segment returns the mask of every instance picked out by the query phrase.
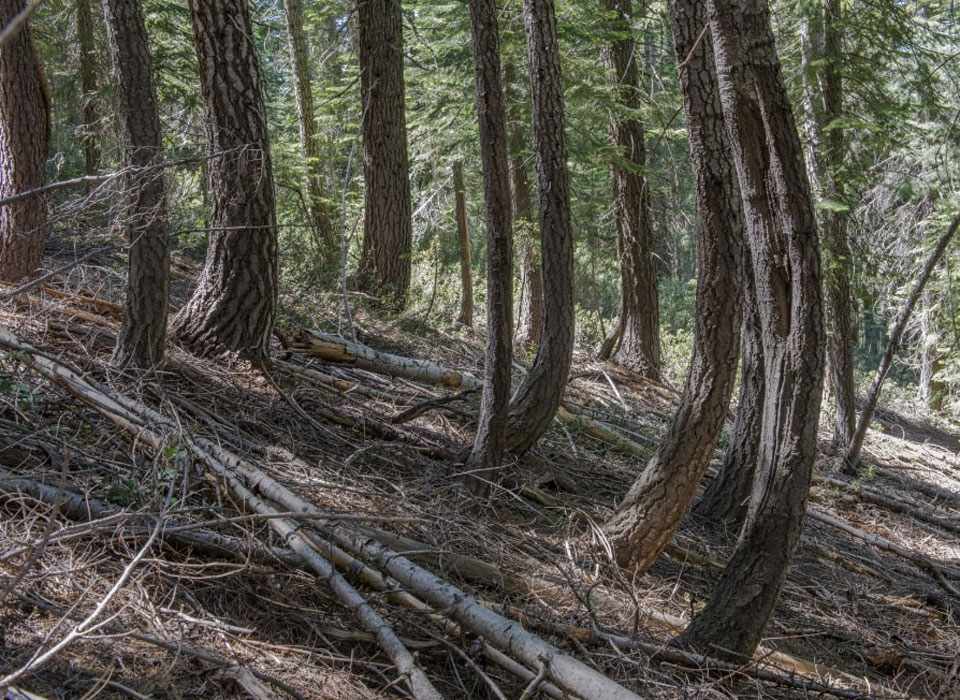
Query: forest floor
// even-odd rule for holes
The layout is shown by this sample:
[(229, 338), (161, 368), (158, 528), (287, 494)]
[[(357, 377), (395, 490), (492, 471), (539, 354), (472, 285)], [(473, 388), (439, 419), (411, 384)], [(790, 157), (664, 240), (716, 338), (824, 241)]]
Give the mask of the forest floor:
[[(304, 500), (417, 561), (483, 603), (645, 698), (744, 698), (869, 697), (960, 698), (960, 442), (952, 425), (910, 415), (911, 407), (883, 407), (869, 436), (862, 473), (853, 481), (839, 472), (839, 458), (825, 450), (819, 457), (801, 545), (755, 664), (732, 667), (658, 653), (708, 597), (733, 546), (735, 533), (715, 531), (689, 517), (650, 573), (635, 579), (613, 567), (599, 527), (626, 492), (665, 432), (679, 397), (676, 391), (579, 355), (566, 398), (589, 419), (557, 423), (529, 455), (507, 461), (504, 482), (485, 503), (470, 500), (458, 487), (456, 458), (470, 442), (478, 392), (453, 399), (446, 388), (292, 354), (277, 342), (270, 371), (202, 360), (173, 347), (166, 367), (145, 380), (111, 367), (122, 290), (119, 256), (106, 251), (13, 297), (0, 290), (0, 325), (20, 340), (3, 348), (0, 376), (0, 677), (16, 673), (72, 633), (77, 639), (13, 681), (17, 687), (47, 698), (409, 698), (393, 665), (356, 618), (257, 515), (187, 449), (187, 436), (202, 436), (274, 478)], [(530, 685), (479, 653), (485, 644), (464, 630), (452, 635), (422, 610), (406, 610), (390, 594), (357, 584), (357, 589), (398, 635), (445, 698), (519, 698)], [(388, 320), (360, 311), (354, 321), (357, 339), (370, 347), (480, 375), (483, 339), (468, 329), (430, 327), (410, 318)], [(130, 410), (149, 406), (177, 426), (183, 440), (151, 445), (151, 429), (103, 410), (40, 371), (34, 350), (121, 398)], [(333, 313), (342, 301), (299, 293), (283, 297), (282, 331), (316, 328), (350, 335)], [(593, 438), (592, 419), (630, 440), (617, 447)], [(173, 300), (179, 304), (193, 269), (177, 265)], [(74, 260), (75, 250), (51, 246), (50, 269)]]

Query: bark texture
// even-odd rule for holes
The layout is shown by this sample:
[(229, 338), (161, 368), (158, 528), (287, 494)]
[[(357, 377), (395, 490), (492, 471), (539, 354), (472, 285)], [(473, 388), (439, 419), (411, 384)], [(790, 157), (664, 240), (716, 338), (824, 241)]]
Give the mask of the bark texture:
[(729, 139), (723, 116), (711, 47), (707, 41), (696, 44), (707, 14), (701, 4), (674, 2), (671, 6), (671, 20), (678, 63), (686, 62), (680, 71), (696, 192), (698, 241), (698, 283), (693, 358), (678, 410), (668, 433), (657, 452), (605, 526), (619, 564), (645, 573), (669, 542), (696, 493), (696, 489), (709, 464), (727, 412), (735, 378), (740, 343), (743, 230), (743, 221)]
[(853, 368), (853, 337), (851, 321), (852, 310), (850, 284), (852, 261), (846, 230), (846, 213), (842, 208), (846, 194), (840, 173), (847, 147), (845, 133), (840, 121), (843, 116), (842, 81), (839, 65), (842, 55), (841, 7), (839, 0), (813, 0), (804, 10), (801, 40), (807, 134), (807, 164), (814, 192), (825, 205), (818, 213), (824, 262), (823, 274), (827, 380), (835, 401), (834, 442), (843, 448), (849, 446), (854, 433), (856, 414)]
[(469, 234), (467, 226), (466, 196), (464, 182), (462, 161), (457, 161), (453, 168), (453, 177), (455, 193), (456, 220), (460, 254), (461, 282), (461, 302), (458, 322), (467, 326), (473, 327), (473, 310), (474, 312), (471, 254)]
[(361, 288), (385, 298), (396, 308), (403, 308), (411, 277), (412, 220), (404, 100), (402, 11), (399, 0), (359, 0), (358, 8), (359, 56), (363, 105), (363, 150), (365, 189), (364, 239), (358, 278)]
[(643, 123), (637, 115), (641, 106), (636, 44), (632, 35), (632, 0), (602, 0), (602, 8), (610, 14), (610, 45), (605, 53), (618, 110), (610, 114), (610, 138), (618, 153), (612, 169), (613, 190), (621, 273), (621, 309), (619, 347), (613, 357), (615, 362), (648, 378), (658, 378), (660, 373), (660, 346), (657, 279), (652, 255), (653, 239), (650, 217), (650, 192), (643, 169), (646, 165), (645, 136)]
[(820, 265), (815, 217), (799, 137), (782, 80), (765, 0), (708, 0), (708, 18), (713, 40), (724, 116), (731, 132), (754, 271), (763, 343), (765, 382), (760, 459), (743, 534), (731, 559), (705, 608), (694, 617), (680, 640), (725, 658), (750, 658), (776, 602), (801, 532), (813, 463), (823, 381), (823, 334)]
[(98, 134), (100, 117), (98, 102), (96, 97), (98, 64), (96, 54), (94, 24), (90, 6), (91, 0), (76, 0), (77, 39), (79, 46), (80, 69), (83, 112), (82, 134), (81, 141), (83, 145), (85, 164), (85, 175), (92, 176), (99, 174), (101, 163), (101, 156), (98, 141)]
[(234, 355), (258, 361), (266, 358), (275, 316), (278, 262), (274, 190), (261, 76), (253, 36), (247, 0), (190, 0), (189, 5), (197, 50), (209, 156), (209, 187), (212, 206), (206, 261), (195, 292), (173, 322), (173, 331), (188, 347), (202, 355)]
[(529, 61), (532, 114), (532, 133), (537, 179), (538, 211), (541, 245), (544, 309), (544, 329), (534, 364), (518, 391), (510, 412), (508, 427), (508, 448), (521, 453), (530, 448), (547, 429), (559, 406), (571, 366), (574, 337), (573, 270), (573, 249), (566, 148), (564, 130), (564, 106), (553, 0), (523, 0), (523, 11)]
[(487, 247), (487, 333), (483, 392), (476, 436), (472, 452), (467, 462), (467, 486), (474, 495), (485, 496), (498, 472), (504, 447), (511, 385), (513, 322), (513, 288), (511, 200), (504, 94), (502, 83), (496, 0), (470, 0), (469, 7), (475, 74), (485, 202)]
[(120, 365), (147, 368), (157, 365), (163, 360), (169, 292), (169, 254), (166, 224), (166, 195), (162, 170), (156, 167), (163, 159), (162, 138), (147, 35), (140, 0), (102, 0), (116, 89), (116, 119), (127, 172), (124, 184), (124, 210), (121, 216), (130, 244), (127, 286), (122, 325), (114, 360)]
[(285, 0), (285, 11), (288, 45), (294, 80), (293, 84), (298, 116), (301, 150), (306, 169), (307, 201), (311, 222), (318, 239), (321, 255), (325, 261), (333, 261), (338, 250), (333, 227), (324, 199), (323, 170), (315, 118), (314, 100), (310, 77), (310, 57), (308, 44), (304, 33), (302, 0)]
[[(43, 186), (44, 168), (50, 140), (50, 100), (40, 60), (32, 40), (29, 23), (0, 49), (0, 199)], [(0, 281), (16, 282), (32, 274), (40, 265), (43, 254), (46, 217), (45, 198), (39, 194), (0, 207)], [(25, 0), (0, 0), (0, 27), (7, 25), (25, 6)]]

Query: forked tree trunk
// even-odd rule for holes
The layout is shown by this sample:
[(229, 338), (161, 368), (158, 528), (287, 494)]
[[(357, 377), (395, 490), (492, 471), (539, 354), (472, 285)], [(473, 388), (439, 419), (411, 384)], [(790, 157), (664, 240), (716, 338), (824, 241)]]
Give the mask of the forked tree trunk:
[(314, 100), (310, 77), (310, 57), (308, 43), (304, 33), (302, 0), (285, 0), (285, 11), (288, 45), (294, 80), (293, 84), (298, 116), (301, 152), (305, 162), (308, 206), (312, 225), (317, 235), (321, 248), (320, 254), (325, 261), (331, 262), (336, 258), (337, 248), (333, 226), (324, 200), (323, 169), (315, 118)]
[(473, 327), (473, 292), (471, 254), (469, 234), (467, 223), (466, 200), (462, 161), (457, 161), (453, 167), (453, 176), (455, 195), (456, 220), (459, 244), (461, 276), (461, 302), (458, 322), (467, 326)]
[(502, 87), (496, 1), (492, 0), (470, 0), (469, 7), (474, 62), (485, 202), (487, 246), (487, 336), (484, 375), (484, 387), (474, 447), (466, 464), (468, 489), (476, 496), (486, 496), (498, 472), (505, 443), (507, 414), (510, 400), (512, 357), (512, 297), (513, 293), (511, 205), (504, 94)]
[(801, 532), (815, 451), (823, 381), (823, 334), (820, 265), (815, 217), (799, 139), (777, 60), (766, 0), (708, 0), (708, 11), (724, 116), (732, 138), (755, 277), (766, 373), (760, 458), (743, 533), (733, 555), (704, 609), (694, 617), (680, 640), (722, 657), (741, 660), (753, 654), (779, 594)]
[(760, 454), (764, 384), (763, 346), (749, 250), (744, 250), (744, 294), (741, 354), (741, 380), (734, 431), (721, 468), (695, 507), (696, 514), (710, 521), (723, 524), (731, 531), (737, 532), (744, 522)]
[(96, 56), (94, 24), (90, 6), (91, 0), (76, 0), (77, 37), (79, 46), (80, 70), (83, 112), (83, 118), (81, 141), (83, 145), (86, 175), (91, 176), (100, 174), (101, 156), (98, 141), (98, 127), (100, 118), (96, 94), (98, 65)]
[(258, 361), (266, 358), (275, 317), (278, 265), (277, 235), (272, 171), (261, 77), (247, 0), (190, 0), (189, 4), (198, 56), (209, 158), (209, 186), (212, 205), (206, 263), (192, 297), (173, 321), (173, 331), (189, 348), (202, 355), (230, 354)]
[(147, 34), (140, 0), (102, 0), (115, 82), (117, 124), (127, 172), (124, 184), (124, 208), (121, 219), (130, 243), (127, 287), (122, 324), (114, 360), (120, 365), (150, 368), (163, 360), (169, 292), (169, 255), (167, 233), (167, 210), (163, 171), (157, 167), (163, 160), (162, 137)]
[(621, 273), (621, 310), (619, 346), (613, 357), (615, 362), (645, 377), (658, 378), (660, 374), (660, 347), (657, 279), (652, 256), (653, 238), (650, 217), (650, 196), (648, 184), (642, 170), (646, 165), (645, 137), (643, 123), (636, 115), (641, 106), (636, 44), (632, 35), (632, 0), (602, 0), (602, 6), (611, 16), (609, 27), (611, 38), (606, 57), (618, 107), (632, 115), (626, 117), (617, 112), (610, 114), (610, 138), (618, 153), (612, 169), (613, 190)]
[(842, 448), (849, 446), (855, 428), (856, 410), (853, 371), (853, 346), (850, 281), (852, 262), (846, 231), (846, 213), (841, 209), (846, 195), (840, 171), (846, 155), (846, 140), (843, 127), (842, 81), (839, 66), (842, 59), (841, 9), (839, 0), (816, 0), (805, 13), (802, 36), (804, 95), (808, 140), (807, 163), (815, 193), (828, 204), (819, 211), (824, 268), (824, 313), (826, 333), (826, 363), (829, 386), (835, 401), (834, 442)]
[[(43, 186), (45, 161), (50, 139), (50, 101), (41, 63), (32, 39), (28, 24), (0, 48), (0, 199)], [(15, 282), (34, 273), (41, 263), (44, 247), (44, 229), (46, 222), (46, 205), (44, 196), (36, 195), (0, 207), (0, 281)], [(25, 0), (0, 0), (0, 27), (5, 27), (26, 5)]]
[(367, 291), (385, 298), (396, 309), (404, 307), (411, 275), (412, 221), (404, 103), (403, 44), (403, 18), (399, 0), (358, 0), (359, 56), (363, 110), (363, 150), (365, 190), (363, 247), (357, 281)]
[(693, 358), (678, 410), (668, 433), (660, 447), (605, 527), (620, 565), (642, 574), (650, 567), (669, 542), (694, 497), (699, 483), (708, 466), (728, 409), (736, 372), (740, 337), (743, 246), (743, 221), (730, 144), (721, 108), (720, 97), (709, 41), (696, 44), (707, 15), (701, 4), (672, 3), (671, 19), (686, 114), (696, 190), (698, 242), (698, 278)]
[(521, 98), (516, 83), (517, 79), (515, 68), (511, 61), (504, 66), (505, 93), (507, 100), (507, 112), (514, 229), (514, 243), (519, 261), (521, 280), (518, 327), (516, 337), (517, 348), (535, 347), (539, 345), (543, 329), (543, 282), (536, 225), (532, 212), (530, 187), (525, 156), (527, 141)]
[(523, 7), (529, 60), (532, 113), (532, 133), (537, 175), (538, 207), (544, 290), (544, 330), (534, 363), (518, 391), (509, 416), (507, 441), (509, 449), (522, 453), (531, 447), (548, 428), (560, 403), (571, 365), (574, 337), (573, 271), (573, 246), (569, 194), (569, 180), (564, 130), (564, 106), (553, 0), (524, 0)]

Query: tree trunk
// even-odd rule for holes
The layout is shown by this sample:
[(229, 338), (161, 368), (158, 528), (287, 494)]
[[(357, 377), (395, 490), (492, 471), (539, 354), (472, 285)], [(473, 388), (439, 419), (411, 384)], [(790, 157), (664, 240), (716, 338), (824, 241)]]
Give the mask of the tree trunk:
[[(484, 387), (474, 447), (466, 465), (468, 489), (476, 496), (486, 496), (499, 469), (506, 436), (506, 424), (510, 398), (512, 359), (512, 298), (513, 288), (511, 199), (504, 96), (501, 81), (500, 51), (495, 0), (469, 0), (470, 18), (476, 85), (486, 218), (487, 254), (487, 336), (484, 375)], [(462, 171), (460, 181), (458, 190), (462, 190)]]
[(513, 219), (515, 234), (515, 248), (518, 252), (521, 280), (520, 308), (516, 343), (517, 348), (535, 347), (539, 345), (543, 330), (543, 284), (538, 242), (536, 240), (536, 226), (532, 214), (530, 187), (525, 159), (527, 142), (522, 111), (522, 98), (517, 94), (515, 66), (509, 61), (504, 68), (505, 92), (508, 104), (507, 108)]
[(115, 79), (117, 124), (124, 155), (124, 166), (128, 171), (124, 184), (124, 211), (121, 217), (130, 244), (127, 288), (122, 325), (114, 360), (121, 366), (131, 365), (145, 369), (156, 365), (163, 360), (169, 292), (169, 260), (166, 199), (163, 171), (156, 166), (163, 161), (162, 137), (147, 34), (140, 0), (103, 0), (103, 9)]
[(807, 163), (814, 191), (825, 204), (818, 214), (824, 258), (824, 309), (826, 333), (826, 363), (829, 386), (836, 403), (834, 442), (843, 448), (848, 447), (854, 432), (856, 413), (853, 371), (853, 336), (851, 326), (851, 302), (850, 281), (852, 260), (846, 233), (846, 213), (842, 208), (846, 193), (839, 173), (846, 155), (846, 137), (840, 122), (843, 116), (842, 83), (839, 66), (842, 50), (841, 10), (839, 0), (817, 0), (805, 12), (802, 34), (802, 55), (807, 133)]
[(730, 144), (720, 104), (720, 96), (709, 43), (696, 44), (707, 15), (702, 6), (675, 1), (670, 9), (678, 63), (685, 63), (680, 72), (696, 188), (699, 275), (693, 357), (681, 401), (669, 432), (658, 450), (605, 527), (619, 563), (645, 573), (669, 542), (695, 495), (697, 486), (710, 463), (717, 437), (725, 419), (735, 379), (740, 341), (743, 244), (743, 221)]
[[(41, 63), (32, 39), (29, 24), (0, 48), (0, 199), (43, 186), (45, 161), (50, 140), (50, 101)], [(15, 282), (34, 273), (41, 263), (44, 247), (44, 229), (46, 222), (46, 204), (43, 195), (36, 195), (0, 207), (0, 281)], [(5, 27), (25, 6), (25, 0), (0, 0), (0, 27)]]
[(760, 460), (740, 542), (705, 608), (694, 617), (680, 641), (729, 659), (750, 659), (779, 595), (801, 531), (815, 453), (823, 380), (823, 335), (820, 266), (815, 217), (801, 147), (777, 60), (767, 4), (762, 0), (708, 0), (709, 25), (713, 38), (723, 111), (733, 143), (754, 270), (763, 344), (765, 383)]
[(921, 366), (919, 388), (919, 397), (925, 406), (935, 411), (941, 411), (943, 406), (943, 394), (945, 385), (943, 381), (935, 379), (938, 372), (943, 368), (942, 357), (939, 350), (940, 336), (933, 321), (935, 310), (934, 304), (929, 290), (925, 290), (922, 296), (923, 310), (921, 317)]
[(338, 251), (333, 227), (324, 199), (323, 170), (315, 118), (314, 100), (310, 77), (310, 58), (308, 45), (304, 33), (302, 0), (285, 0), (285, 12), (288, 42), (299, 125), (301, 152), (305, 162), (308, 202), (311, 223), (317, 235), (321, 248), (320, 254), (325, 261), (332, 262), (336, 257)]
[(642, 121), (635, 115), (641, 106), (636, 44), (631, 34), (632, 0), (602, 0), (603, 9), (612, 15), (609, 27), (611, 39), (606, 56), (618, 108), (631, 115), (625, 117), (617, 112), (610, 113), (610, 139), (618, 152), (612, 168), (614, 202), (621, 270), (621, 333), (619, 347), (614, 356), (615, 362), (647, 378), (660, 378), (660, 352), (658, 298), (656, 272), (652, 256), (653, 240), (650, 218), (650, 196), (648, 184), (642, 170), (646, 166), (645, 137)]
[(83, 145), (85, 162), (85, 175), (92, 176), (100, 174), (101, 156), (98, 143), (98, 131), (100, 118), (96, 94), (98, 62), (96, 57), (94, 25), (90, 7), (90, 0), (76, 0), (77, 26), (77, 35), (80, 57), (80, 70), (83, 112), (83, 120), (81, 141)]
[(389, 303), (397, 309), (404, 307), (411, 275), (412, 222), (404, 99), (402, 11), (399, 0), (358, 0), (359, 55), (363, 109), (363, 150), (365, 189), (364, 239), (358, 277), (359, 285), (370, 293), (388, 297)]
[(548, 428), (560, 403), (571, 365), (574, 337), (573, 268), (573, 246), (569, 194), (569, 180), (564, 130), (564, 106), (553, 0), (524, 0), (523, 7), (529, 60), (532, 113), (532, 133), (537, 175), (538, 205), (538, 220), (540, 228), (544, 306), (544, 330), (534, 363), (518, 391), (510, 412), (507, 439), (509, 449), (522, 453), (531, 447)]
[(741, 361), (741, 380), (736, 418), (732, 437), (719, 472), (695, 507), (695, 513), (712, 522), (725, 524), (731, 531), (738, 531), (746, 519), (747, 507), (752, 490), (761, 447), (764, 376), (763, 349), (759, 315), (757, 310), (752, 268), (749, 251), (744, 250), (744, 294)]
[(467, 326), (473, 327), (473, 292), (470, 242), (467, 221), (466, 201), (462, 162), (458, 160), (453, 167), (453, 174), (455, 194), (456, 219), (460, 252), (461, 284), (461, 304), (458, 322)]
[(261, 78), (247, 0), (190, 0), (189, 4), (198, 56), (209, 158), (209, 187), (212, 204), (209, 239), (205, 265), (193, 295), (173, 321), (173, 331), (187, 346), (202, 355), (235, 355), (257, 361), (266, 359), (275, 316), (278, 266), (277, 235), (272, 171)]

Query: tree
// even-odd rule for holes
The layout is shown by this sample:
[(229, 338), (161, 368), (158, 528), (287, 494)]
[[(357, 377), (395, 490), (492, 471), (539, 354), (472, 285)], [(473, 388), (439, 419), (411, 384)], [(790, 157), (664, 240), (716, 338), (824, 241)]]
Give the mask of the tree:
[(127, 286), (122, 325), (114, 360), (122, 366), (131, 365), (146, 369), (158, 364), (163, 360), (169, 292), (169, 250), (167, 236), (167, 206), (163, 171), (158, 167), (163, 159), (162, 137), (147, 34), (140, 0), (102, 0), (115, 81), (117, 125), (124, 156), (125, 175), (124, 190), (125, 205), (122, 218), (130, 245)]
[[(646, 156), (644, 126), (637, 113), (641, 106), (639, 90), (638, 51), (631, 31), (632, 0), (603, 0), (603, 7), (611, 16), (609, 23), (610, 39), (605, 54), (615, 95), (615, 106), (610, 115), (610, 139), (617, 152), (612, 168), (613, 195), (621, 273), (621, 309), (616, 331), (619, 335), (619, 347), (613, 357), (617, 363), (649, 378), (658, 378), (660, 373), (660, 349), (658, 299), (656, 272), (652, 257), (653, 241), (650, 218), (650, 193), (643, 170), (646, 165)], [(605, 353), (612, 352), (615, 342), (604, 344)]]
[(98, 125), (100, 118), (96, 95), (97, 85), (97, 63), (94, 38), (95, 34), (89, 0), (76, 0), (77, 36), (80, 53), (80, 67), (83, 113), (82, 135), (81, 140), (84, 148), (85, 174), (91, 176), (99, 174), (101, 157), (97, 136)]
[(679, 525), (712, 458), (716, 440), (725, 419), (735, 379), (740, 338), (743, 226), (738, 188), (709, 42), (698, 41), (706, 17), (701, 3), (672, 2), (670, 14), (682, 87), (696, 191), (698, 246), (698, 276), (693, 356), (679, 407), (665, 440), (605, 526), (619, 564), (643, 573), (653, 564)]
[(694, 617), (679, 641), (720, 656), (741, 660), (752, 655), (779, 594), (801, 532), (815, 453), (823, 380), (823, 335), (820, 265), (816, 224), (800, 141), (782, 80), (766, 0), (708, 0), (708, 22), (713, 39), (723, 114), (731, 135), (753, 265), (762, 336), (765, 376), (760, 460), (742, 536), (722, 576), (704, 609)]
[[(50, 140), (50, 101), (41, 63), (32, 39), (28, 23), (0, 47), (0, 198), (21, 194), (42, 186), (44, 179), (44, 167)], [(0, 206), (0, 281), (15, 282), (31, 274), (40, 266), (44, 248), (44, 229), (46, 222), (46, 208), (44, 196), (38, 194)], [(25, 0), (0, 0), (0, 27), (6, 27), (26, 5)]]
[(532, 137), (537, 179), (538, 205), (538, 220), (541, 238), (542, 274), (544, 286), (544, 329), (533, 366), (518, 390), (509, 414), (507, 445), (509, 449), (522, 453), (531, 447), (548, 428), (560, 403), (571, 365), (574, 337), (573, 266), (573, 235), (571, 223), (566, 145), (564, 130), (564, 105), (553, 0), (524, 0), (523, 9), (529, 65), (532, 114)]
[(826, 331), (826, 361), (829, 386), (835, 401), (834, 442), (845, 449), (853, 438), (856, 416), (853, 370), (853, 335), (851, 325), (851, 255), (846, 233), (845, 188), (841, 173), (848, 145), (843, 124), (843, 85), (839, 64), (842, 59), (842, 28), (841, 5), (839, 0), (814, 0), (805, 7), (802, 34), (805, 120), (807, 128), (807, 163), (813, 187), (822, 203), (819, 216), (824, 266), (824, 308)]
[(461, 304), (458, 322), (467, 326), (473, 327), (473, 293), (470, 240), (467, 225), (466, 199), (462, 161), (457, 161), (453, 168), (453, 177), (455, 193), (456, 219), (460, 253), (461, 281)]
[(365, 190), (364, 205), (364, 238), (358, 277), (361, 287), (372, 293), (388, 296), (391, 304), (397, 308), (404, 307), (411, 274), (412, 221), (404, 98), (402, 11), (399, 0), (358, 0), (359, 57), (363, 110), (363, 150)]
[(324, 199), (323, 174), (315, 118), (314, 99), (310, 76), (310, 59), (309, 50), (303, 26), (303, 9), (301, 0), (285, 0), (285, 11), (288, 45), (293, 76), (293, 81), (300, 135), (300, 145), (306, 168), (307, 200), (311, 222), (321, 245), (321, 255), (329, 261), (335, 257), (336, 245), (333, 226)]
[(468, 487), (475, 496), (486, 495), (499, 467), (505, 442), (507, 413), (510, 399), (512, 358), (512, 296), (513, 288), (511, 199), (504, 95), (502, 85), (496, 2), (492, 0), (471, 0), (469, 4), (475, 73), (485, 202), (487, 246), (487, 337), (484, 374), (484, 388), (473, 450), (467, 462)]
[(231, 354), (257, 361), (267, 358), (277, 299), (277, 237), (272, 170), (260, 73), (247, 0), (190, 0), (189, 5), (198, 58), (208, 152), (208, 179), (212, 208), (206, 261), (194, 293), (172, 323), (174, 333), (190, 348), (203, 355)]

